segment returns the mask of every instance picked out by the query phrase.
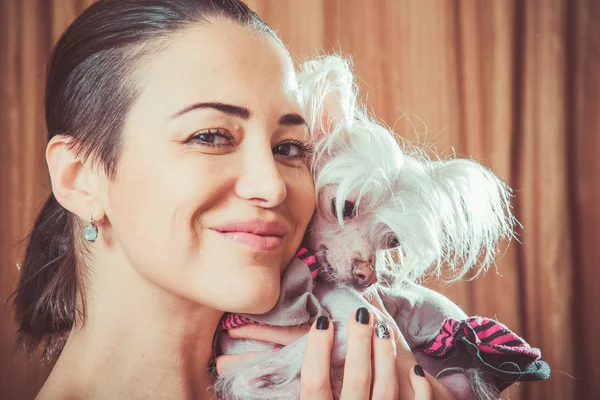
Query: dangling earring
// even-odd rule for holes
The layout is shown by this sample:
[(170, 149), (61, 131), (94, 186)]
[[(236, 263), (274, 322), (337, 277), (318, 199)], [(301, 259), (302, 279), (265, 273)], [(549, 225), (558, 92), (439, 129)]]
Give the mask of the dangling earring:
[(89, 223), (85, 228), (83, 234), (84, 232), (84, 237), (87, 241), (91, 242), (95, 242), (98, 236), (98, 230), (97, 226), (93, 223), (94, 220), (92, 215), (89, 221)]

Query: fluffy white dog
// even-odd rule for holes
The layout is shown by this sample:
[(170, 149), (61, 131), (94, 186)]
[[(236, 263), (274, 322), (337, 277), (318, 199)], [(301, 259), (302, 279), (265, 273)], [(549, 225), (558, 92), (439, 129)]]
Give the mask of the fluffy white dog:
[[(332, 355), (332, 385), (335, 395), (339, 395), (345, 354), (346, 322), (358, 307), (367, 307), (380, 320), (396, 324), (425, 370), (438, 377), (458, 398), (496, 398), (497, 392), (492, 389), (492, 380), (460, 354), (441, 361), (431, 356), (444, 352), (433, 343), (445, 321), (451, 318), (453, 334), (470, 324), (477, 331), (479, 322), (467, 321), (467, 315), (448, 298), (414, 283), (428, 272), (439, 274), (443, 268), (450, 268), (456, 280), (471, 270), (482, 271), (494, 261), (498, 240), (512, 236), (515, 221), (510, 210), (510, 190), (491, 171), (474, 161), (465, 159), (431, 160), (415, 149), (408, 151), (402, 148), (394, 134), (368, 117), (357, 105), (357, 96), (352, 74), (348, 65), (342, 58), (331, 56), (306, 62), (299, 73), (302, 101), (316, 144), (313, 165), (317, 196), (317, 207), (305, 240), (305, 247), (283, 276), (281, 301), (266, 315), (227, 316), (223, 325), (225, 329), (252, 322), (283, 326), (288, 326), (313, 321), (318, 315), (328, 314), (335, 328), (335, 340)], [(263, 357), (240, 366), (217, 380), (216, 389), (224, 399), (299, 399), (299, 377), (307, 336), (279, 350), (266, 343), (233, 339), (221, 331), (219, 338), (220, 350), (226, 354), (260, 350), (265, 352)], [(362, 296), (373, 290), (378, 291), (393, 321), (366, 302)]]

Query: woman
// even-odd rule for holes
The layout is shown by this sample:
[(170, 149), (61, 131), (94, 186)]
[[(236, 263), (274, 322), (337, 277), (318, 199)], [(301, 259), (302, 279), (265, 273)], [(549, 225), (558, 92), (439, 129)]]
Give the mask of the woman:
[[(99, 0), (74, 21), (56, 45), (48, 69), (46, 93), (46, 119), (49, 139), (46, 156), (53, 189), (32, 230), (14, 301), (20, 341), (30, 349), (46, 344), (46, 350), (60, 355), (38, 399), (128, 398), (211, 399), (213, 336), (223, 312), (263, 313), (274, 307), (279, 295), (281, 276), (299, 246), (314, 209), (315, 193), (308, 165), (311, 150), (305, 122), (297, 102), (295, 73), (290, 57), (276, 35), (244, 4), (235, 0)], [(411, 354), (401, 348), (396, 362), (392, 341), (373, 339), (374, 374), (371, 378), (372, 318), (362, 316), (349, 337), (347, 371), (352, 374), (344, 388), (344, 399), (368, 398), (373, 384), (373, 398), (397, 398), (398, 390), (409, 393), (401, 398), (414, 398), (408, 377), (413, 380), (417, 396), (448, 396), (435, 380), (418, 379)], [(328, 357), (333, 331), (324, 320), (312, 327), (302, 378), (303, 398), (329, 398)], [(271, 331), (272, 341), (283, 343), (304, 330), (290, 333)], [(226, 368), (227, 360), (221, 360), (218, 368)]]

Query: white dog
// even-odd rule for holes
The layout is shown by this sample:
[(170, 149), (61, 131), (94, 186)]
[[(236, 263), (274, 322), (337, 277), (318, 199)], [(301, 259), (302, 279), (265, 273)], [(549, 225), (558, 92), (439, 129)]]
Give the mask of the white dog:
[[(303, 106), (317, 144), (313, 164), (318, 206), (304, 241), (309, 251), (294, 261), (283, 276), (281, 300), (272, 311), (264, 315), (229, 316), (225, 328), (249, 322), (286, 326), (309, 322), (321, 314), (328, 314), (335, 328), (335, 341), (332, 353), (332, 387), (339, 396), (345, 353), (346, 322), (358, 307), (367, 307), (383, 322), (388, 318), (362, 299), (368, 290), (378, 290), (390, 315), (409, 344), (419, 363), (448, 386), (457, 399), (497, 397), (483, 373), (460, 357), (438, 361), (421, 348), (435, 338), (445, 320), (464, 321), (468, 316), (446, 297), (413, 283), (429, 271), (439, 273), (443, 266), (453, 269), (456, 280), (475, 267), (482, 271), (494, 261), (498, 240), (512, 236), (515, 221), (510, 211), (510, 190), (492, 172), (474, 161), (461, 159), (431, 161), (418, 151), (404, 152), (396, 137), (381, 125), (371, 120), (356, 105), (356, 92), (351, 71), (342, 58), (331, 56), (304, 63), (299, 74)], [(307, 336), (279, 350), (265, 343), (232, 339), (223, 331), (218, 340), (223, 353), (231, 354), (252, 350), (265, 350), (265, 357), (240, 366), (217, 380), (216, 389), (224, 399), (299, 399), (299, 375)], [(316, 254), (316, 267), (309, 268), (314, 261), (305, 255)]]

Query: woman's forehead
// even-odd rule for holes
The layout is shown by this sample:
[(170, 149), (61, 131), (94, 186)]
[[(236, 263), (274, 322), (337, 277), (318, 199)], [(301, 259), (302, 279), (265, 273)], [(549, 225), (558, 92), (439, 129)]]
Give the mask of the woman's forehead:
[(140, 98), (150, 106), (153, 102), (161, 111), (168, 112), (185, 107), (191, 102), (204, 101), (225, 101), (246, 106), (264, 103), (297, 105), (297, 83), (292, 63), (286, 51), (276, 40), (265, 33), (257, 33), (233, 23), (218, 22), (194, 27), (186, 30), (164, 49), (151, 57), (147, 62), (143, 62), (138, 73), (141, 79), (141, 89)]

